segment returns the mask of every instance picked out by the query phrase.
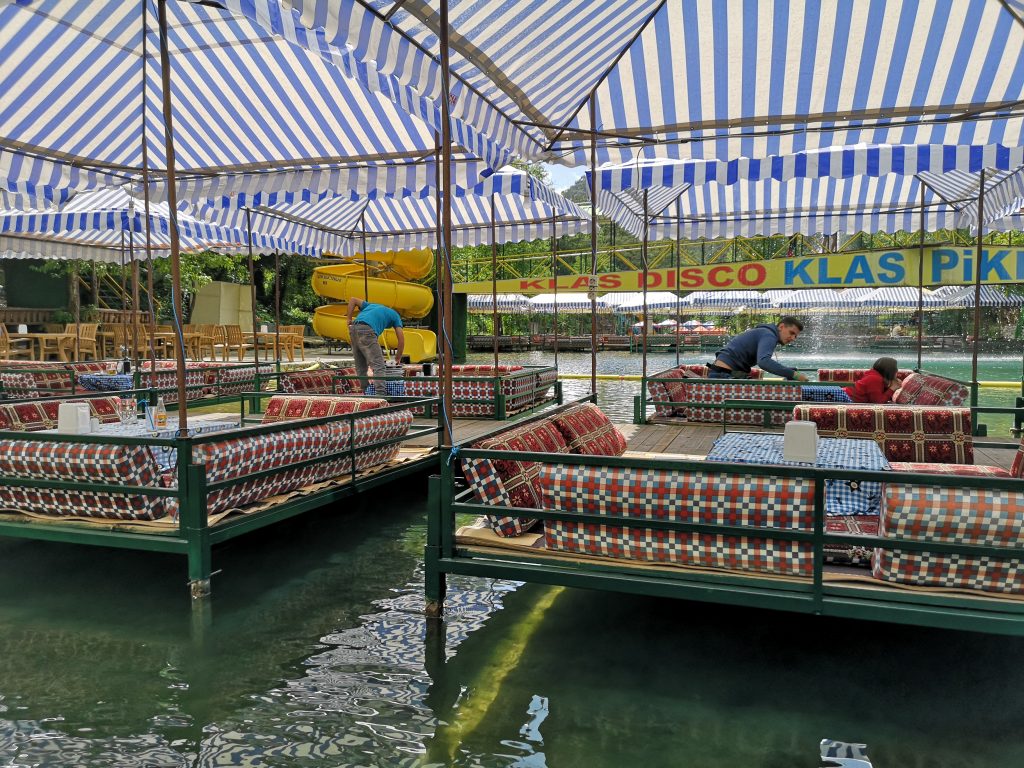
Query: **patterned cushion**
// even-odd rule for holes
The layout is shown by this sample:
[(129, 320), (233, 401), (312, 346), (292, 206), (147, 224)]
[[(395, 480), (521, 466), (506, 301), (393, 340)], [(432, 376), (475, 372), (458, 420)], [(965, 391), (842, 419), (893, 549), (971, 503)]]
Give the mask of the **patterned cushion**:
[[(867, 373), (867, 369), (818, 369), (817, 374), (817, 380), (821, 382), (854, 383), (859, 380)], [(914, 372), (907, 370), (898, 370), (896, 378), (901, 382)]]
[(686, 378), (681, 369), (672, 369), (655, 375), (655, 376), (648, 380), (648, 390), (657, 415), (666, 416), (677, 415), (677, 407), (664, 403), (679, 402), (685, 402), (685, 393), (681, 384), (675, 384), (674, 380)]
[[(537, 478), (539, 466), (536, 462), (513, 460), (493, 460), (485, 458), (462, 460), (463, 471), (479, 503), (498, 506), (540, 508), (540, 496)], [(562, 434), (550, 421), (541, 420), (492, 438), (486, 439), (472, 447), (482, 449), (543, 453), (568, 453), (568, 447)], [(495, 515), (488, 517), (493, 529), (499, 536), (517, 536), (532, 527), (536, 520)]]
[(328, 369), (307, 371), (298, 371), (283, 373), (279, 380), (279, 391), (290, 393), (301, 393), (305, 392), (327, 394), (334, 394), (343, 390), (336, 388), (334, 380), (335, 371)]
[[(256, 364), (240, 364), (207, 362), (194, 364), (189, 370), (200, 370), (205, 372), (203, 377), (211, 393), (216, 396), (222, 397), (254, 390), (255, 386), (255, 376), (257, 368)], [(268, 388), (273, 380), (274, 365), (266, 363), (260, 363), (258, 367), (260, 375), (266, 378), (261, 379), (260, 388), (264, 390)]]
[(27, 373), (2, 372), (0, 375), (0, 385), (5, 396), (13, 399), (28, 398), (36, 398), (40, 397), (40, 393), (36, 385), (36, 380), (31, 374)]
[(894, 471), (972, 476), (1012, 477), (1011, 473), (999, 467), (983, 465), (901, 462), (890, 462), (890, 468)]
[[(825, 530), (827, 534), (846, 535), (878, 536), (879, 520), (877, 515), (865, 516), (857, 516), (833, 516), (825, 518)], [(846, 565), (870, 565), (872, 551), (870, 547), (857, 544), (826, 543), (823, 548), (824, 562)]]
[(557, 380), (558, 372), (555, 367), (539, 369), (536, 374), (536, 387), (534, 395), (534, 400), (539, 403), (549, 398), (548, 392)]
[(271, 423), (288, 420), (320, 418), (385, 407), (389, 404), (385, 399), (347, 396), (296, 396), (274, 395), (269, 401), (262, 417), (262, 423)]
[[(153, 388), (161, 390), (160, 394), (164, 397), (166, 403), (178, 403), (178, 380), (176, 368), (162, 368), (158, 367), (155, 373), (145, 369), (140, 375), (140, 386), (144, 388)], [(186, 394), (186, 400), (190, 401), (203, 398), (209, 391), (203, 385), (207, 383), (207, 375), (202, 368), (187, 367), (185, 372)]]
[(351, 394), (362, 393), (362, 382), (357, 378), (346, 378), (349, 377), (356, 377), (357, 373), (354, 367), (340, 368), (332, 370), (336, 376), (345, 377), (337, 380), (336, 385), (339, 393), (344, 393)]
[(589, 455), (620, 456), (627, 450), (626, 440), (603, 411), (593, 404), (586, 403), (571, 408), (550, 418), (565, 440), (570, 453)]
[[(115, 485), (156, 487), (159, 482), (159, 470), (148, 447), (44, 441), (2, 440), (0, 444), (0, 475), (23, 478), (100, 483)], [(86, 491), (23, 487), (12, 484), (1, 484), (0, 489), (0, 505), (3, 509), (61, 516), (86, 516), (121, 519), (158, 519), (166, 514), (164, 499), (130, 492)]]
[(801, 404), (794, 407), (793, 418), (815, 422), (820, 436), (875, 440), (889, 461), (967, 464), (973, 463), (973, 446), (970, 409), (956, 408), (859, 404), (855, 405), (833, 404)]
[[(604, 467), (583, 467), (552, 464), (540, 467), (539, 480), (543, 509), (649, 520), (674, 520), (693, 523), (780, 528), (813, 531), (814, 504), (813, 481), (796, 478), (757, 477), (746, 475)], [(811, 543), (780, 540), (765, 537), (676, 532), (615, 525), (583, 524), (566, 519), (545, 521), (545, 542), (550, 549), (629, 559), (805, 576), (812, 574), (813, 550)]]
[[(756, 381), (723, 379), (706, 381), (689, 381), (684, 384), (687, 402), (720, 404), (728, 400), (771, 401), (800, 401), (803, 395), (802, 388), (799, 383), (787, 384), (761, 383)], [(677, 414), (684, 415), (691, 421), (735, 424), (764, 425), (765, 411), (751, 408), (703, 408), (692, 406), (676, 410)], [(783, 426), (792, 417), (788, 410), (769, 411), (769, 425)]]
[[(944, 488), (890, 483), (885, 486), (879, 536), (917, 541), (971, 544), (994, 547), (1024, 548), (1024, 493), (964, 488)], [(881, 580), (935, 587), (951, 587), (1010, 593), (1024, 593), (1024, 569), (1020, 560), (994, 557), (902, 550), (894, 543), (893, 548), (875, 549), (872, 574)]]
[(57, 428), (59, 406), (63, 402), (85, 402), (90, 405), (91, 417), (95, 417), (102, 423), (114, 423), (119, 421), (118, 410), (118, 397), (97, 397), (77, 400), (60, 400), (54, 399), (13, 403), (0, 405), (0, 429), (4, 430), (30, 432)]
[(894, 394), (892, 403), (902, 405), (929, 405), (962, 406), (969, 403), (969, 391), (968, 387), (956, 381), (931, 374), (912, 373), (904, 379), (900, 388)]

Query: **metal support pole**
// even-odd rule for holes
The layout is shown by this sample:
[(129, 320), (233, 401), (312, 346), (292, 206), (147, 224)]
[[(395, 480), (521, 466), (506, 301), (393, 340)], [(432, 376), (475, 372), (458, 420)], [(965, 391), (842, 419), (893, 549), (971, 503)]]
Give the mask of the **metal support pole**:
[(681, 327), (679, 322), (680, 318), (679, 273), (680, 269), (681, 247), (681, 234), (682, 202), (680, 197), (677, 201), (676, 241), (675, 246), (675, 279), (674, 281), (676, 297), (676, 324), (675, 328), (676, 338), (676, 366), (679, 367), (680, 363), (680, 345), (681, 337), (680, 333)]
[(925, 214), (925, 203), (926, 185), (921, 182), (920, 203), (920, 227), (919, 250), (918, 283), (919, 293), (917, 327), (917, 370), (922, 370), (923, 326), (923, 279), (926, 219)]
[(557, 256), (556, 225), (556, 214), (552, 213), (552, 222), (551, 243), (552, 267), (552, 274), (554, 290), (554, 320), (553, 327), (554, 335), (553, 339), (554, 343), (554, 367), (558, 369), (559, 335), (558, 323), (559, 317), (558, 307)]
[(257, 365), (258, 372), (259, 354), (259, 344), (260, 342), (258, 334), (259, 330), (257, 313), (255, 277), (252, 240), (251, 209), (246, 208), (246, 218), (248, 261), (248, 268), (250, 284), (253, 345), (254, 361)]
[(443, 381), (444, 387), (442, 399), (445, 417), (444, 434), (447, 446), (453, 445), (450, 419), (452, 411), (452, 382), (451, 367), (453, 362), (452, 335), (452, 289), (450, 277), (452, 245), (451, 162), (451, 132), (449, 91), (450, 87), (449, 28), (449, 0), (440, 0), (439, 14), (440, 18), (439, 42), (440, 46), (442, 90), (441, 106), (442, 128), (442, 186), (441, 193), (443, 197), (442, 220), (442, 257), (443, 267), (439, 282), (439, 294), (444, 296), (443, 316), (444, 344), (446, 351), (444, 365), (448, 369)]
[[(590, 190), (591, 204), (591, 224), (590, 228), (591, 254), (590, 274), (592, 279), (596, 279), (597, 271), (597, 223), (596, 200), (597, 181), (596, 148), (597, 144), (596, 107), (595, 100), (592, 93), (589, 100), (590, 132), (590, 156), (591, 178)], [(591, 393), (596, 396), (597, 386), (597, 320), (596, 285), (591, 285)]]
[[(974, 266), (974, 340), (972, 348), (972, 407), (977, 407), (978, 377), (978, 358), (981, 324), (981, 267), (983, 246), (984, 216), (985, 168), (980, 170), (980, 180), (978, 196), (978, 208), (976, 254)], [(979, 427), (975, 423), (975, 428)]]
[[(149, 185), (148, 142), (146, 104), (146, 90), (148, 62), (147, 28), (148, 10), (148, 3), (143, 3), (142, 16), (143, 25), (142, 34), (142, 79), (140, 90), (142, 95), (140, 121), (142, 128), (142, 173), (145, 226), (145, 243), (147, 266), (147, 288), (149, 300), (149, 338), (148, 342), (151, 367), (151, 380), (155, 379), (156, 366), (154, 336), (156, 325), (156, 311), (154, 301), (154, 263), (152, 249)], [(138, 345), (133, 351), (136, 372), (140, 366), (140, 359)]]
[(646, 387), (647, 367), (648, 323), (648, 304), (647, 300), (649, 227), (648, 188), (643, 190), (643, 210), (644, 224), (641, 255), (642, 259), (643, 301), (642, 346), (642, 387)]
[[(279, 269), (279, 252), (275, 250), (274, 255), (274, 273), (275, 309), (275, 355), (276, 361), (280, 362), (280, 292)], [(303, 352), (303, 360), (304, 358), (304, 349)]]
[(497, 254), (496, 231), (496, 195), (492, 192), (490, 199), (490, 224), (491, 246), (492, 286), (492, 315), (493, 349), (494, 366), (496, 372), (499, 363), (498, 317), (496, 284), (497, 280)]
[(187, 434), (187, 397), (184, 361), (185, 357), (181, 327), (182, 308), (179, 234), (178, 230), (175, 167), (175, 151), (173, 137), (173, 124), (170, 85), (170, 69), (167, 39), (167, 21), (166, 0), (158, 0), (160, 52), (167, 173), (167, 202), (169, 211), (170, 245), (174, 320), (176, 331), (175, 344), (181, 364), (177, 366), (179, 434)]

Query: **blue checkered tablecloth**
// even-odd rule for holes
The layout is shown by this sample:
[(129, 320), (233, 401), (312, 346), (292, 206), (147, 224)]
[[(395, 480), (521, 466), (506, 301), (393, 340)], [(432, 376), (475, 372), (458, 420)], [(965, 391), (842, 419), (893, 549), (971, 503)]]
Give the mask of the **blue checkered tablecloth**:
[[(717, 440), (707, 457), (708, 461), (808, 466), (804, 463), (785, 461), (783, 457), (783, 434), (728, 433)], [(854, 470), (888, 471), (891, 467), (875, 441), (838, 438), (819, 438), (817, 456), (814, 467)], [(868, 481), (826, 480), (826, 516), (877, 515), (880, 511), (882, 483)]]
[[(406, 391), (404, 378), (384, 378), (386, 397), (400, 397), (405, 396)], [(375, 386), (372, 380), (367, 385), (364, 394), (367, 396), (375, 395)]]
[(92, 391), (117, 391), (130, 390), (134, 388), (134, 380), (132, 374), (83, 374), (76, 376), (76, 383), (84, 389)]
[(802, 399), (806, 401), (851, 403), (853, 402), (843, 387), (831, 385), (802, 386)]
[[(91, 434), (124, 437), (140, 437), (145, 436), (169, 439), (177, 438), (178, 422), (177, 417), (169, 417), (167, 426), (163, 429), (153, 430), (148, 428), (143, 418), (126, 425), (118, 423), (103, 424)], [(221, 421), (210, 419), (195, 419), (190, 418), (188, 432), (190, 436), (208, 433), (225, 431), (240, 428), (236, 421)], [(162, 471), (172, 470), (176, 468), (177, 453), (175, 448), (167, 446), (150, 446), (154, 459)]]

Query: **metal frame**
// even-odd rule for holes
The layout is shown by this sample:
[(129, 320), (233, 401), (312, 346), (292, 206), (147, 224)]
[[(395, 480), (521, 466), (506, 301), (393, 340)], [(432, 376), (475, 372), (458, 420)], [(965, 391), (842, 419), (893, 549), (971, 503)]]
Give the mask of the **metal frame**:
[[(523, 552), (484, 552), (455, 544), (456, 515), (493, 513), (494, 507), (464, 501), (469, 492), (456, 487), (457, 468), (441, 461), (440, 474), (431, 476), (431, 495), (440, 502), (429, 506), (426, 557), (426, 594), (428, 614), (439, 615), (445, 597), (447, 573), (693, 600), (828, 616), (1024, 636), (1024, 601), (1001, 600), (996, 593), (978, 593), (900, 590), (883, 581), (864, 587), (826, 583), (823, 550), (825, 543), (854, 543), (864, 546), (1006, 558), (1024, 558), (1024, 548), (1003, 548), (830, 534), (824, 532), (824, 479), (892, 482), (893, 473), (836, 470), (743, 464), (743, 474), (807, 479), (814, 484), (814, 523), (812, 532), (582, 514), (548, 510), (522, 509), (523, 516), (544, 520), (562, 519), (606, 525), (620, 521), (632, 528), (807, 541), (813, 545), (814, 567), (810, 578), (784, 580), (760, 575), (692, 568), (684, 570), (640, 568), (629, 561), (595, 557), (572, 561)], [(737, 474), (737, 465), (725, 463), (489, 451), (462, 449), (461, 458), (513, 459), (594, 467), (621, 467), (689, 472)], [(1024, 492), (1024, 481), (899, 473), (900, 481), (946, 487)]]

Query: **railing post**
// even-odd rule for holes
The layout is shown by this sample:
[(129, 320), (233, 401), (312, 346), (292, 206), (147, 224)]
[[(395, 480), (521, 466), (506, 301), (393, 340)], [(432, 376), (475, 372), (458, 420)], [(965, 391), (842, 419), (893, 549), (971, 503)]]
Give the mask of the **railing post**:
[(496, 376), (493, 380), (493, 388), (495, 400), (495, 418), (498, 420), (504, 420), (506, 417), (506, 399), (501, 387), (501, 378)]
[(178, 438), (177, 443), (179, 484), (184, 481), (184, 488), (179, 487), (179, 530), (187, 541), (188, 575), (190, 594), (193, 600), (201, 599), (209, 596), (211, 590), (210, 579), (212, 572), (212, 562), (210, 536), (207, 515), (206, 466), (192, 464), (192, 441), (188, 438)]
[(440, 559), (443, 555), (442, 546), (442, 528), (451, 516), (452, 477), (447, 458), (443, 457), (441, 461), (441, 475), (432, 475), (429, 479), (427, 522), (427, 543), (425, 549), (424, 571), (425, 575), (425, 613), (428, 618), (439, 618), (442, 614), (446, 588), (446, 577), (440, 566)]
[(560, 405), (564, 403), (563, 388), (563, 382), (557, 378), (554, 383), (555, 395), (556, 400), (556, 404)]

